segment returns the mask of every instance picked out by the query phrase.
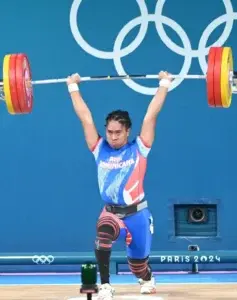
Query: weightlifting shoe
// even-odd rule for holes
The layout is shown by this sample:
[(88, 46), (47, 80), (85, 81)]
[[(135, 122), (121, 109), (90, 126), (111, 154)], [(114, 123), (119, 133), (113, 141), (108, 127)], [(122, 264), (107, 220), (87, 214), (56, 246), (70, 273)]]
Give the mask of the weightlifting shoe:
[(110, 284), (106, 283), (107, 284), (102, 284), (99, 289), (97, 300), (112, 300), (113, 298), (114, 292), (115, 294), (115, 289), (113, 288), (112, 287)]
[(140, 290), (141, 294), (152, 294), (156, 293), (156, 285), (155, 278), (153, 277), (151, 277), (151, 280), (147, 281), (145, 281), (141, 279), (139, 279), (139, 283), (141, 287)]

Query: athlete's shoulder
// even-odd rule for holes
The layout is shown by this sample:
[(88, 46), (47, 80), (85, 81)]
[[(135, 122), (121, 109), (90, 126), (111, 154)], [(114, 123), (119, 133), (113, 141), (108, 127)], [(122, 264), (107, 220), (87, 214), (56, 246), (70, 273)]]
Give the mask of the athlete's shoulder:
[(134, 143), (138, 149), (141, 155), (146, 158), (148, 155), (151, 149), (152, 148), (147, 145), (146, 144), (143, 140), (139, 134), (135, 139)]
[(95, 157), (96, 158), (98, 158), (99, 154), (99, 153), (108, 151), (108, 144), (106, 140), (101, 136), (100, 135), (96, 143), (92, 149), (91, 150), (91, 151)]

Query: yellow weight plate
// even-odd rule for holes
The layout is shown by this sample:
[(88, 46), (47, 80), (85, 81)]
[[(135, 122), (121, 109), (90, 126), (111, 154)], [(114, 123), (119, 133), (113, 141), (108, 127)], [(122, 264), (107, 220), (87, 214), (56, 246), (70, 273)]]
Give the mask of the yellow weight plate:
[(10, 56), (12, 55), (5, 55), (3, 63), (3, 82), (4, 86), (3, 86), (5, 98), (5, 100), (8, 112), (11, 114), (15, 114), (15, 113), (12, 102), (11, 98), (10, 81), (9, 74), (10, 66), (9, 68)]
[(232, 87), (230, 81), (230, 72), (233, 71), (233, 56), (232, 51), (230, 47), (224, 47), (223, 50), (222, 54), (221, 71), (221, 95), (222, 103), (223, 107), (228, 108), (230, 107), (232, 100)]

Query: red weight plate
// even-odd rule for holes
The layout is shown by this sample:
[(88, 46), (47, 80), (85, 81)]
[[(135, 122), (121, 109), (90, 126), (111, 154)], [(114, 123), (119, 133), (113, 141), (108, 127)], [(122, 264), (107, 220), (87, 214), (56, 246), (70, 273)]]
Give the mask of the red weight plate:
[(207, 91), (208, 105), (211, 107), (215, 107), (214, 88), (214, 69), (215, 59), (216, 47), (211, 47), (209, 51), (208, 58), (208, 65), (206, 78), (207, 82)]
[(18, 100), (18, 96), (16, 82), (16, 60), (17, 54), (13, 54), (10, 56), (9, 67), (9, 80), (11, 99), (14, 110), (16, 114), (21, 114), (21, 110), (20, 107)]
[(27, 56), (24, 54), (18, 54), (16, 60), (16, 73), (17, 89), (19, 102), (22, 113), (29, 113), (32, 111), (33, 103), (33, 91), (31, 83), (31, 72), (29, 62)]
[(221, 90), (221, 74), (222, 56), (223, 48), (221, 47), (217, 47), (216, 50), (215, 54), (214, 71), (214, 95), (215, 103), (216, 107), (223, 107), (222, 103)]

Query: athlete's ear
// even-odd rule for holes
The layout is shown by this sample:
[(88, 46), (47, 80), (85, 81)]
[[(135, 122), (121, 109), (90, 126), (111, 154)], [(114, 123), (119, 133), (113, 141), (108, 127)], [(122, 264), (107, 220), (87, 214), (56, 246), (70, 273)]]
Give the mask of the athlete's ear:
[(130, 133), (130, 129), (127, 129), (127, 137), (128, 137)]

